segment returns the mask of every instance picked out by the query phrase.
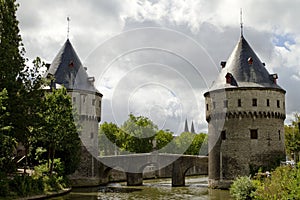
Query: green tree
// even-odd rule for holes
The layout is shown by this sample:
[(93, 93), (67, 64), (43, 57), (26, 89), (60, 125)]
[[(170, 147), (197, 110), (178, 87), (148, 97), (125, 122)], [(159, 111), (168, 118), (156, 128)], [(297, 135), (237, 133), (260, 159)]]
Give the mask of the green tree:
[(1, 65), (0, 72), (0, 88), (1, 92), (5, 87), (7, 89), (9, 96), (17, 94), (13, 94), (19, 87), (15, 85), (20, 85), (20, 73), (25, 67), (25, 60), (23, 56), (25, 52), (19, 32), (18, 23), (19, 23), (16, 18), (16, 12), (18, 5), (14, 0), (0, 0), (0, 67)]
[(124, 145), (123, 143), (123, 148), (127, 151), (137, 153), (144, 153), (151, 152), (153, 149), (153, 140), (156, 134), (158, 128), (157, 127), (149, 118), (142, 116), (137, 116), (137, 117), (132, 114), (130, 114), (128, 120), (124, 122), (124, 123), (121, 127), (121, 131), (124, 138), (126, 138)]
[(294, 161), (299, 161), (300, 143), (300, 135), (299, 130), (300, 116), (297, 112), (295, 115), (294, 113), (294, 120), (293, 120), (291, 125), (287, 126), (286, 124), (284, 128), (285, 130), (285, 144), (287, 153), (291, 159), (297, 159)]
[(7, 173), (12, 171), (14, 168), (13, 156), (14, 148), (16, 144), (15, 138), (9, 135), (10, 127), (7, 123), (7, 118), (9, 114), (6, 109), (7, 103), (7, 92), (5, 88), (0, 94), (0, 179), (2, 176), (6, 176)]
[(25, 169), (28, 162), (28, 156), (30, 148), (38, 135), (42, 126), (43, 117), (42, 114), (42, 105), (44, 100), (45, 90), (42, 89), (46, 82), (44, 78), (42, 78), (41, 69), (44, 65), (38, 57), (33, 63), (33, 67), (26, 67), (22, 73), (23, 76), (22, 81), (22, 85), (18, 93), (18, 98), (14, 101), (19, 103), (17, 103), (18, 113), (14, 115), (13, 122), (15, 123), (14, 128), (14, 134), (17, 139), (18, 143), (23, 145), (25, 148)]
[(72, 158), (75, 164), (70, 159), (71, 163), (64, 163), (66, 168), (70, 165), (74, 166), (68, 172), (74, 171), (79, 160), (80, 144), (80, 140), (78, 136), (77, 129), (73, 116), (73, 112), (71, 98), (67, 93), (66, 88), (61, 88), (63, 89), (58, 89), (46, 94), (45, 101), (45, 108), (43, 116), (45, 123), (43, 127), (43, 131), (41, 137), (41, 139), (47, 149), (48, 156), (47, 160), (48, 160), (49, 173), (52, 174), (54, 162), (54, 158), (58, 158), (57, 152), (60, 152), (59, 156), (62, 156), (63, 161)]
[(39, 71), (43, 65), (38, 58), (34, 63), (34, 67), (26, 67), (25, 63), (26, 59), (24, 57), (25, 50), (23, 46), (21, 37), (19, 33), (18, 22), (16, 18), (16, 13), (18, 5), (14, 0), (0, 0), (0, 81), (0, 91), (6, 88), (7, 94), (7, 102), (6, 109), (9, 114), (6, 121), (10, 129), (6, 132), (6, 136), (16, 140), (19, 143), (21, 143), (25, 146), (26, 154), (27, 155), (32, 140), (36, 131), (40, 125), (39, 112), (40, 107), (39, 105), (43, 95), (41, 88), (44, 82)]
[(207, 134), (202, 133), (198, 134), (193, 133), (189, 132), (183, 132), (182, 134), (175, 138), (176, 148), (176, 152), (179, 153), (183, 153), (187, 155), (199, 155), (201, 147), (204, 144)]
[(113, 155), (117, 153), (117, 148), (122, 146), (123, 141), (119, 134), (120, 128), (116, 125), (117, 124), (104, 122), (104, 123), (100, 125), (99, 132), (99, 147), (100, 155)]
[(175, 138), (176, 148), (176, 153), (178, 153), (191, 154), (190, 149), (189, 149), (196, 135), (196, 134), (188, 132), (184, 132)]
[(163, 153), (169, 153), (173, 150), (175, 146), (174, 142), (172, 142), (174, 137), (172, 132), (161, 130), (160, 130), (156, 133), (155, 137), (156, 143), (156, 149)]
[(208, 134), (200, 133), (198, 134), (196, 134), (192, 142), (192, 143), (188, 149), (186, 153), (186, 154), (195, 155), (199, 155), (201, 147), (204, 145), (207, 135)]
[[(17, 103), (19, 95), (19, 91), (22, 86), (21, 76), (21, 72), (24, 68), (25, 64), (24, 60), (23, 55), (25, 51), (22, 47), (20, 34), (19, 36), (18, 22), (15, 15), (17, 9), (17, 5), (14, 0), (0, 0), (0, 70), (0, 91), (2, 91), (1, 99), (1, 127), (0, 140), (1, 150), (0, 154), (2, 162), (8, 164), (8, 161), (11, 165), (12, 149), (14, 148), (16, 140), (15, 135), (13, 134), (17, 125), (14, 120), (14, 117), (18, 114)], [(0, 170), (3, 172), (7, 171), (7, 169), (13, 169), (7, 164), (6, 169), (2, 165)], [(5, 105), (2, 104), (5, 102)]]

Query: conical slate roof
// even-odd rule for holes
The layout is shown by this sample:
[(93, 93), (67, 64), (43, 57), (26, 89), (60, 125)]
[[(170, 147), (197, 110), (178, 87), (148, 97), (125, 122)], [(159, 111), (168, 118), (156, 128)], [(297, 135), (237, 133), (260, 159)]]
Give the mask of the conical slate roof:
[(49, 68), (46, 74), (47, 77), (49, 74), (54, 75), (55, 83), (62, 85), (67, 89), (78, 90), (82, 90), (86, 91), (100, 93), (93, 85), (94, 79), (93, 77), (89, 77), (80, 60), (70, 42), (68, 38), (67, 40), (59, 52), (54, 59)]
[(210, 91), (221, 89), (229, 88), (246, 87), (259, 87), (283, 89), (278, 85), (276, 83), (276, 79), (277, 75), (271, 75), (267, 70), (264, 65), (257, 56), (243, 36), (242, 35), (234, 49), (227, 62), (226, 65), (223, 62), (223, 67), (219, 75), (212, 85)]

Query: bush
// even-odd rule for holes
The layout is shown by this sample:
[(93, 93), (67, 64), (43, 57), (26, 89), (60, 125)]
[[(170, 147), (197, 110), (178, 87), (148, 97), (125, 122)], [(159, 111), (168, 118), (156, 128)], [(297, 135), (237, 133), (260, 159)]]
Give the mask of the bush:
[(268, 178), (263, 180), (255, 193), (255, 198), (261, 200), (265, 200), (265, 199), (269, 200), (286, 199), (286, 200), (291, 199), (300, 199), (300, 165), (299, 162), (297, 167), (285, 166), (278, 167), (275, 171), (272, 172), (272, 174), (271, 178)]
[(49, 168), (48, 168), (46, 163), (35, 167), (35, 172), (33, 176), (33, 177), (37, 178), (41, 178), (43, 183), (44, 183), (44, 190), (47, 191), (57, 191), (67, 186), (66, 182), (67, 182), (65, 178), (59, 174), (62, 174), (63, 172), (63, 166), (59, 159), (55, 159), (54, 162), (54, 170), (55, 170), (51, 176), (49, 174)]
[(43, 182), (42, 177), (36, 178), (26, 175), (16, 175), (13, 180), (10, 181), (9, 186), (11, 191), (19, 196), (25, 196), (37, 194), (40, 194), (44, 192), (44, 186)]
[(6, 197), (9, 193), (9, 183), (7, 179), (5, 178), (1, 178), (0, 181), (0, 196), (2, 197)]
[[(60, 161), (56, 159), (55, 165), (55, 169), (60, 173), (53, 173), (50, 177), (49, 170), (46, 163), (35, 167), (34, 174), (31, 176), (26, 175), (28, 174), (17, 175), (11, 180), (10, 180), (8, 184), (0, 178), (0, 196), (10, 195), (14, 195), (22, 197), (39, 194), (43, 194), (46, 192), (58, 191), (67, 186), (66, 181), (63, 176), (58, 175), (63, 172), (63, 167)], [(11, 192), (13, 194), (8, 194)]]
[(239, 200), (248, 200), (252, 199), (253, 195), (254, 191), (255, 193), (256, 187), (254, 183), (253, 183), (249, 177), (245, 176), (241, 177), (238, 177), (233, 183), (230, 188), (230, 193), (234, 199)]

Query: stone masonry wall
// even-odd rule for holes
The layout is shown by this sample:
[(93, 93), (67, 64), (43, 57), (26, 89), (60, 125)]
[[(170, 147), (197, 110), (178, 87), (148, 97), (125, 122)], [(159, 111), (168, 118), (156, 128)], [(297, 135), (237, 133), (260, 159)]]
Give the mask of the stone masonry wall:
[[(248, 175), (251, 171), (256, 169), (260, 166), (269, 167), (276, 163), (280, 159), (284, 158), (285, 153), (284, 140), (285, 99), (285, 95), (284, 90), (263, 88), (234, 88), (221, 91), (216, 91), (206, 94), (206, 118), (208, 122), (209, 140), (209, 179), (216, 180), (232, 180), (239, 175)], [(257, 133), (257, 138), (251, 138), (251, 130)], [(252, 105), (256, 100), (256, 106)]]

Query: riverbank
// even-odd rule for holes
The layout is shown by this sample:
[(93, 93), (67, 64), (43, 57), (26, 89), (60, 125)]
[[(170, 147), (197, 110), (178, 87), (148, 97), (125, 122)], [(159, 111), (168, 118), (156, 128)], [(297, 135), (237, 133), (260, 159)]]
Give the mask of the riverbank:
[(18, 198), (18, 200), (34, 200), (45, 199), (61, 196), (65, 195), (71, 192), (72, 188), (65, 188), (67, 189), (63, 189), (57, 192), (50, 192), (46, 194), (36, 195), (28, 197)]

